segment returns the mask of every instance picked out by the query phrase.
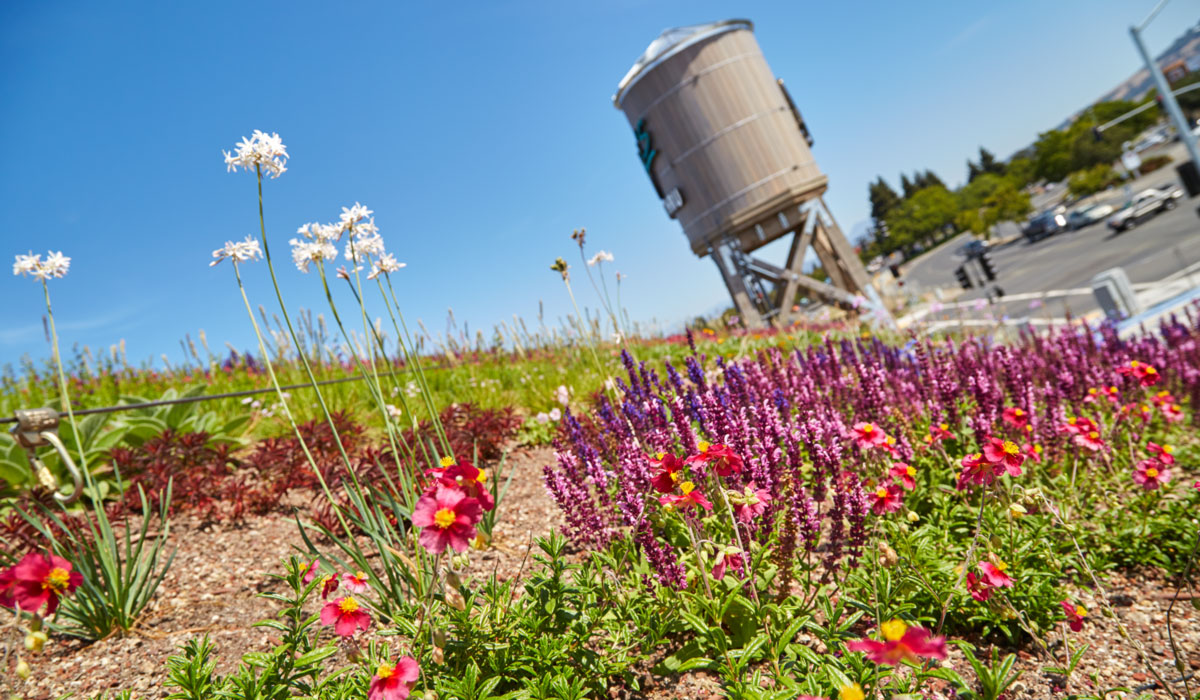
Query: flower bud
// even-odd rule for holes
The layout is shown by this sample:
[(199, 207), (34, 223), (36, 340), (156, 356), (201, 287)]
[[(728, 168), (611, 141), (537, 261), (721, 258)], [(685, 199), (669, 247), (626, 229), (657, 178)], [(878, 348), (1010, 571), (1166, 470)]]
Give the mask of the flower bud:
[(880, 541), (878, 545), (879, 555), (879, 562), (883, 567), (888, 568), (895, 565), (898, 561), (897, 553), (889, 546), (887, 542)]
[(444, 652), (442, 648), (434, 646), (432, 650), (432, 659), (435, 664), (441, 665), (445, 663), (444, 656)]
[(465, 610), (465, 601), (460, 592), (457, 589), (451, 588), (446, 590), (445, 595), (445, 601), (447, 605), (457, 610), (461, 611)]
[(469, 564), (469, 555), (466, 551), (461, 553), (456, 553), (451, 557), (450, 562), (451, 567), (455, 569), (465, 569)]
[(434, 646), (440, 648), (445, 648), (447, 640), (445, 631), (440, 629), (434, 629), (432, 635), (432, 641)]
[(916, 523), (920, 520), (920, 516), (916, 512), (909, 510), (906, 515), (907, 520), (911, 523)]
[(24, 643), (26, 650), (36, 653), (41, 652), (44, 644), (48, 639), (47, 634), (43, 631), (29, 633), (25, 638)]
[(479, 551), (484, 551), (490, 546), (490, 537), (485, 533), (479, 531), (477, 537), (470, 541), (471, 547)]
[(445, 580), (447, 585), (454, 588), (458, 588), (462, 586), (462, 580), (458, 573), (451, 569), (446, 572)]
[(28, 663), (23, 659), (19, 659), (16, 665), (16, 669), (15, 669), (17, 676), (23, 680), (28, 679), (31, 674), (31, 669)]

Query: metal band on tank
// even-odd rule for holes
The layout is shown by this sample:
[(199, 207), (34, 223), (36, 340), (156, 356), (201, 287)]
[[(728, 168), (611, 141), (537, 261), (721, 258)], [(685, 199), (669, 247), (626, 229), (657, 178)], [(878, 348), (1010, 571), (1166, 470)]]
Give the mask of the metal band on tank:
[(731, 201), (752, 191), (792, 171), (804, 166), (811, 164), (815, 164), (815, 160), (811, 159), (809, 161), (792, 165), (751, 184), (720, 201), (692, 219), (687, 223), (682, 226), (686, 230), (693, 224)]
[(628, 82), (618, 85), (618, 91), (613, 97), (613, 102), (616, 107), (620, 108), (625, 95), (638, 81), (642, 76), (684, 49), (703, 40), (726, 32), (738, 30), (745, 30), (753, 32), (753, 24), (747, 20), (726, 20), (715, 25), (707, 31), (698, 33), (672, 46), (646, 65), (634, 75), (627, 77)]
[(680, 82), (666, 91), (648, 105), (639, 116), (631, 121), (636, 124), (641, 119), (645, 118), (654, 107), (662, 101), (673, 95), (689, 83), (720, 68), (725, 67), (749, 57), (762, 56), (761, 51), (755, 51), (738, 54), (713, 64), (703, 70), (687, 76)]
[(692, 147), (686, 150), (676, 158), (670, 161), (672, 167), (678, 164), (698, 150), (703, 148), (723, 136), (739, 128), (755, 121), (762, 117), (771, 115), (776, 112), (787, 110), (787, 106), (782, 106), (767, 111), (759, 112), (744, 118), (717, 131)]

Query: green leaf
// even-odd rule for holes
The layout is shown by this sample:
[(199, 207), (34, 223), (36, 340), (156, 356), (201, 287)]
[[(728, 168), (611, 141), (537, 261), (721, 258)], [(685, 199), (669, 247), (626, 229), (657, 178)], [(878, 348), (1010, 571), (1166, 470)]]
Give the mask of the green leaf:
[(307, 666), (315, 664), (333, 655), (337, 652), (337, 648), (333, 646), (324, 646), (303, 654), (295, 659), (296, 666)]

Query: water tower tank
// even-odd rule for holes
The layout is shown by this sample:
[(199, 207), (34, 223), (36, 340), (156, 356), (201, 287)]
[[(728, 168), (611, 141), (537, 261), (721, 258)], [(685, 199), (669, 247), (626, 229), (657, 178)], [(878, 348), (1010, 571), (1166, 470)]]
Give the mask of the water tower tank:
[(796, 220), (798, 205), (823, 194), (827, 181), (814, 160), (799, 113), (766, 62), (748, 20), (730, 20), (667, 30), (652, 43), (619, 84), (613, 100), (634, 129), (642, 162), (669, 214), (681, 223), (694, 253), (703, 256), (722, 239), (736, 238), (747, 252), (787, 233)]

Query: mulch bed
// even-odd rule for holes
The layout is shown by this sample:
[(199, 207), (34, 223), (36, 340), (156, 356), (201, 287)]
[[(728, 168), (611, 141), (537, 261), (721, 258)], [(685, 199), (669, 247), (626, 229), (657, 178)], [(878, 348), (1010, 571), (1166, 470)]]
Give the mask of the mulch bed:
[[(281, 571), (282, 563), (301, 543), (294, 520), (283, 514), (252, 518), (242, 527), (207, 526), (184, 517), (171, 523), (171, 546), (178, 546), (176, 560), (138, 626), (129, 635), (91, 643), (56, 637), (47, 646), (44, 654), (34, 659), (33, 676), (18, 691), (29, 700), (49, 700), (69, 693), (84, 699), (127, 688), (146, 700), (164, 698), (165, 660), (189, 638), (208, 633), (218, 650), (218, 673), (232, 672), (244, 652), (268, 650), (272, 644), (270, 630), (252, 628), (253, 623), (271, 616), (276, 606), (255, 594), (280, 587), (262, 574)], [(527, 558), (533, 538), (543, 536), (562, 523), (561, 514), (542, 486), (541, 467), (554, 459), (550, 448), (518, 449), (508, 458), (515, 475), (501, 510), (491, 549), (471, 555), (471, 573), (477, 580), (495, 573), (499, 579), (511, 579), (533, 564)], [(1102, 607), (1092, 591), (1080, 590), (1078, 598), (1092, 612), (1082, 633), (1072, 634), (1072, 645), (1085, 642), (1091, 645), (1073, 679), (1071, 692), (1089, 692), (1117, 686), (1138, 686), (1153, 682), (1130, 644), (1121, 639), (1115, 622), (1102, 616)], [(1156, 575), (1111, 575), (1105, 586), (1119, 616), (1165, 678), (1177, 678), (1165, 623), (1173, 588)], [(705, 700), (724, 697), (714, 674), (695, 672), (672, 678), (654, 677), (646, 672), (640, 694), (618, 693), (613, 696)], [(1008, 698), (1051, 698), (1051, 680), (1041, 669), (1063, 663), (1063, 650), (1054, 646), (1060, 634), (1049, 635), (1055, 659), (1040, 658), (1029, 648), (1019, 650), (1018, 668), (1024, 672)], [(1197, 673), (1193, 693), (1200, 684), (1200, 613), (1185, 600), (1177, 604), (1173, 613), (1176, 642), (1188, 657), (1185, 666)], [(964, 676), (969, 669), (955, 648), (949, 661)], [(1088, 675), (1097, 674), (1094, 687)]]

